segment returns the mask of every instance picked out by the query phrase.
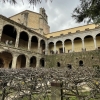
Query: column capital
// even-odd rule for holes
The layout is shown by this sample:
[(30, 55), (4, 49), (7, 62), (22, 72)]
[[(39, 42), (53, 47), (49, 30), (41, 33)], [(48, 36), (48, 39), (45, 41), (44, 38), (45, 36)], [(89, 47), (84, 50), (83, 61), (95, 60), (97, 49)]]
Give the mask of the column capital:
[(66, 42), (62, 41), (62, 45), (63, 44)]
[(54, 42), (54, 46), (56, 46), (56, 42)]
[(32, 37), (31, 34), (30, 36), (29, 34), (29, 41)]
[(70, 41), (72, 41), (72, 43), (74, 43), (74, 39)]
[(82, 38), (82, 41), (84, 41), (84, 38)]
[(20, 54), (16, 54), (14, 51), (13, 53), (13, 57), (18, 57), (19, 55)]
[(96, 37), (93, 37), (94, 40), (96, 40)]

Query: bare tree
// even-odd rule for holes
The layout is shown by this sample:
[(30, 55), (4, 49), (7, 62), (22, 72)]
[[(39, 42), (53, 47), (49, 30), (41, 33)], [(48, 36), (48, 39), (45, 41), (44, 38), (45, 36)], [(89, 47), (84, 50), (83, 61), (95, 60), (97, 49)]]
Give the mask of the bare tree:
[[(41, 0), (27, 0), (29, 3), (30, 4), (34, 6), (35, 5), (38, 3), (41, 3), (43, 1)], [(2, 0), (0, 1), (4, 3), (8, 2), (12, 4), (17, 4), (18, 1), (16, 0)], [(24, 0), (21, 0), (21, 2), (25, 3)], [(48, 0), (44, 0), (47, 2)], [(49, 0), (50, 1), (52, 2), (52, 0)]]
[(0, 69), (0, 99), (3, 100), (24, 100), (24, 98), (27, 98), (29, 100), (51, 100), (51, 93), (56, 94), (56, 92), (55, 91), (51, 91), (51, 83), (60, 83), (62, 84), (60, 87), (62, 91), (61, 96), (61, 100), (64, 100), (64, 97), (66, 100), (70, 100), (68, 98), (74, 97), (78, 99), (79, 100), (90, 100), (90, 98), (94, 98), (92, 99), (98, 98), (100, 99), (98, 95), (100, 94), (100, 83), (99, 77), (96, 77), (97, 73), (94, 69), (86, 67), (80, 67), (75, 69), (61, 68), (42, 68), (34, 69), (36, 68), (30, 69)]

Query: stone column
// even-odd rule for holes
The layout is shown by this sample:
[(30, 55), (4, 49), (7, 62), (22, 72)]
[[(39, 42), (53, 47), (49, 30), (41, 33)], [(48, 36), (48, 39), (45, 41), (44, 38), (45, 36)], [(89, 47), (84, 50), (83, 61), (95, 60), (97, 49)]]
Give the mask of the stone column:
[(63, 48), (63, 54), (65, 52), (64, 45), (64, 41), (62, 42)]
[(36, 67), (37, 69), (40, 65), (40, 59), (41, 58), (37, 57), (36, 63)]
[(40, 54), (40, 39), (38, 39), (38, 51)]
[(20, 35), (21, 34), (17, 33), (16, 42), (15, 43), (15, 47), (18, 48), (19, 43), (19, 39)]
[(1, 42), (2, 33), (4, 25), (3, 20), (0, 20), (0, 40)]
[(1, 42), (2, 33), (2, 29), (0, 29), (0, 40)]
[(28, 49), (30, 52), (31, 48), (31, 36), (29, 36), (28, 45)]
[(54, 43), (54, 52), (56, 55), (56, 43)]
[(12, 63), (12, 67), (10, 68), (15, 69), (16, 69), (17, 58), (18, 56), (17, 55), (13, 55)]
[(95, 36), (94, 39), (93, 37), (95, 49), (97, 49), (96, 38)]
[(83, 51), (85, 48), (84, 43), (84, 39), (82, 39), (82, 45)]
[(74, 40), (72, 40), (72, 53), (74, 50)]
[(29, 68), (30, 64), (30, 59), (27, 55), (26, 57), (26, 68)]
[(48, 53), (48, 43), (46, 41), (45, 53), (46, 56)]

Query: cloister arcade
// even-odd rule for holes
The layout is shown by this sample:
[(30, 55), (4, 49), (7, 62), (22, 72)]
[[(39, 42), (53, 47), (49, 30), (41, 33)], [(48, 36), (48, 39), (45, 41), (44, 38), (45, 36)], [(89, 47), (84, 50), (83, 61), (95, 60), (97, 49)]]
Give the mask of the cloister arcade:
[[(0, 31), (1, 31), (0, 36), (0, 46), (1, 44), (0, 51), (1, 49), (0, 54), (0, 68), (24, 68), (33, 67), (31, 68), (40, 67), (44, 67), (45, 63), (44, 59), (41, 54), (43, 54), (44, 55), (46, 47), (46, 43), (44, 42), (46, 42), (44, 38), (37, 34), (31, 33), (28, 31), (24, 29), (20, 29), (22, 28), (15, 25), (14, 27), (13, 25), (9, 23), (10, 24), (6, 24), (3, 26), (2, 27)], [(14, 49), (14, 53), (13, 51)]]
[(45, 40), (42, 38), (40, 38), (40, 37), (33, 34), (33, 35), (28, 32), (24, 30), (23, 30), (20, 32), (16, 31), (18, 30), (12, 25), (8, 24), (6, 25), (2, 28), (1, 39), (0, 38), (1, 43), (6, 45), (9, 46), (14, 47), (20, 49), (27, 50), (33, 52), (43, 53), (43, 49), (45, 52), (45, 46), (46, 48), (45, 44)]
[[(32, 56), (27, 58), (27, 55), (23, 54), (19, 54), (15, 55), (16, 54), (6, 51), (2, 51), (4, 52), (0, 52), (0, 68), (29, 68), (29, 67), (33, 68), (40, 67), (44, 67), (45, 63), (45, 61), (43, 57), (39, 58), (37, 57), (39, 56)], [(41, 60), (37, 61), (37, 58)], [(27, 64), (29, 61), (29, 65)], [(37, 65), (38, 63), (38, 67)]]
[[(54, 54), (66, 53), (77, 52), (88, 51), (100, 49), (100, 32), (97, 30), (96, 32), (95, 29), (90, 32), (89, 31), (85, 31), (73, 34), (67, 34), (64, 36), (62, 35), (58, 37), (54, 38), (53, 37), (48, 39), (47, 38), (36, 33), (37, 34), (32, 33), (31, 31), (27, 30), (15, 25), (8, 23), (10, 24), (6, 24), (3, 26), (2, 27), (0, 31), (1, 31), (0, 38), (0, 45), (1, 45), (0, 49), (4, 48), (2, 47), (9, 48), (1, 52), (0, 50), (0, 68), (25, 68), (29, 67), (34, 68), (40, 66), (40, 67), (44, 67), (45, 65), (45, 55)], [(9, 50), (10, 48), (13, 49), (14, 52), (12, 53), (13, 52)], [(16, 54), (16, 55), (14, 54), (15, 52)], [(59, 67), (59, 64), (58, 65)]]
[(77, 52), (88, 51), (100, 49), (100, 33), (97, 33), (93, 35), (88, 34), (84, 34), (84, 37), (83, 35), (79, 37), (75, 36), (76, 37), (73, 36), (72, 38), (68, 38), (68, 36), (67, 36), (63, 38), (59, 37), (58, 39), (55, 39), (51, 41), (49, 39), (48, 43), (48, 47), (49, 51), (48, 49), (48, 54), (54, 54), (51, 52), (54, 52), (56, 54), (64, 53)]

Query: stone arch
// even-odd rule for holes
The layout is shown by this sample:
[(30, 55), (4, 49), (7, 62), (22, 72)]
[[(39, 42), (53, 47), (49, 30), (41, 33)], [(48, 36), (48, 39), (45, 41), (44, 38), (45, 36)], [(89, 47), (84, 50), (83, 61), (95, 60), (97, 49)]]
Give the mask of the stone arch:
[(83, 66), (83, 61), (81, 59), (79, 62), (79, 66)]
[(35, 68), (36, 66), (36, 61), (37, 63), (36, 58), (35, 55), (34, 57), (33, 55), (30, 59), (30, 67)]
[(82, 50), (82, 39), (80, 37), (76, 37), (75, 39), (74, 37), (74, 51), (77, 52), (83, 51)]
[(2, 59), (3, 63), (2, 63), (4, 68), (11, 68), (12, 66), (11, 67), (12, 63), (13, 62), (11, 62), (13, 57), (11, 53), (6, 51), (4, 51), (0, 53), (0, 59)]
[(84, 43), (86, 51), (94, 50), (95, 48), (93, 38), (91, 35), (88, 35), (84, 37)]
[(17, 59), (17, 66), (16, 64), (17, 67), (15, 68), (25, 68), (26, 66), (26, 56), (23, 54), (22, 54), (18, 56)]
[(99, 32), (96, 36), (96, 44), (98, 49), (100, 49), (100, 34)]
[(48, 53), (50, 54), (54, 54), (54, 43), (53, 42), (49, 42), (48, 47), (49, 48)]
[(31, 41), (31, 50), (33, 51), (37, 51), (38, 49), (38, 38), (36, 36), (32, 36)]
[(40, 42), (40, 48), (41, 50), (39, 51), (43, 54), (45, 54), (45, 41), (42, 39)]
[(63, 47), (61, 39), (60, 41), (59, 39), (56, 43), (56, 51), (58, 54), (63, 53)]
[(43, 67), (45, 66), (45, 62), (44, 58), (41, 58), (40, 61), (40, 66)]
[(17, 33), (16, 28), (13, 26), (8, 24), (4, 26), (2, 31), (1, 42), (6, 44), (7, 45), (11, 46), (15, 46)]
[(70, 39), (66, 39), (64, 42), (65, 48), (65, 53), (68, 53), (72, 51), (72, 41)]
[(28, 43), (29, 37), (27, 32), (23, 31), (21, 33), (20, 31), (19, 44), (19, 48), (28, 49)]

